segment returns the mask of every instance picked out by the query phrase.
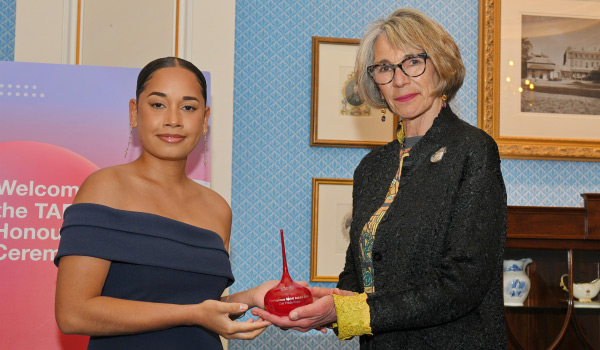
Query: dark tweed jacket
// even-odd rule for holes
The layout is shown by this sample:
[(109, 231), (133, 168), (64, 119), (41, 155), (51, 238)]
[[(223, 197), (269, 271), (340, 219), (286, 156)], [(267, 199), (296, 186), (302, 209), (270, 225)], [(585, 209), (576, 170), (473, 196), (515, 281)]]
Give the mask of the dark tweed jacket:
[[(373, 336), (361, 336), (361, 349), (506, 349), (502, 287), (502, 264), (506, 227), (506, 196), (497, 146), (493, 139), (484, 132), (461, 120), (447, 107), (442, 110), (430, 129), (410, 152), (412, 163), (410, 173), (402, 175), (398, 194), (378, 228), (373, 249), (375, 293), (368, 295)], [(359, 236), (364, 225), (382, 203), (399, 165), (399, 143), (394, 141), (365, 155), (355, 171), (353, 193), (353, 221), (351, 227), (351, 243), (348, 249), (344, 271), (340, 275), (339, 288), (363, 293), (359, 256)], [(431, 162), (431, 156), (443, 146), (448, 149), (439, 162)]]

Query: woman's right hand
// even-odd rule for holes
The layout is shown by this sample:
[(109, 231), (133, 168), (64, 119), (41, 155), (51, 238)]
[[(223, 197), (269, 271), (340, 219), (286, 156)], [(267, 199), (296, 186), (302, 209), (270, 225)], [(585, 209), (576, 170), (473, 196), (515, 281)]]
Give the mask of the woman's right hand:
[(236, 315), (244, 312), (248, 310), (248, 305), (239, 303), (228, 303), (212, 300), (207, 300), (198, 305), (199, 309), (197, 314), (199, 318), (197, 323), (205, 328), (215, 332), (224, 338), (229, 339), (253, 339), (263, 332), (271, 323), (260, 318), (256, 320), (250, 319), (244, 322), (232, 321), (229, 315)]
[(330, 293), (327, 295), (319, 298), (310, 304), (299, 307), (291, 311), (289, 315), (285, 316), (279, 316), (257, 308), (252, 310), (252, 314), (268, 320), (277, 326), (283, 329), (293, 329), (302, 332), (306, 332), (313, 329), (319, 330), (326, 332), (325, 328), (335, 322), (337, 318), (334, 300)]

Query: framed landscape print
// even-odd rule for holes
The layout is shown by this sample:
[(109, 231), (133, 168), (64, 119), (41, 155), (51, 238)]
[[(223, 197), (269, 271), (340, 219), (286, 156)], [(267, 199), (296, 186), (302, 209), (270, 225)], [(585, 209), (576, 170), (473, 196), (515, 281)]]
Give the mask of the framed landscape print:
[(600, 161), (600, 1), (556, 0), (500, 1), (480, 0), (479, 103), (478, 126), (494, 137), (498, 144), (501, 156), (507, 158), (595, 161)]

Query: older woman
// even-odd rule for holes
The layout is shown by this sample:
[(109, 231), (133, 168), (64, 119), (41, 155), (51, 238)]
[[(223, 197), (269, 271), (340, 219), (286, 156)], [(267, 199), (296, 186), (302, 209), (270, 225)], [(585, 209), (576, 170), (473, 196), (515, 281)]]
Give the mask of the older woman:
[(361, 349), (506, 349), (501, 281), (503, 251), (506, 229), (506, 197), (497, 146), (490, 136), (458, 118), (448, 104), (462, 85), (465, 71), (457, 45), (441, 26), (417, 11), (400, 9), (386, 19), (374, 22), (361, 41), (355, 68), (359, 93), (366, 102), (376, 107), (389, 109), (400, 117), (396, 140), (368, 154), (356, 168), (354, 178), (351, 241), (337, 289), (313, 288), (313, 293), (318, 299), (311, 305), (293, 310), (289, 318), (273, 316), (259, 309), (253, 312), (279, 326), (303, 331), (332, 325), (341, 340), (360, 335)]

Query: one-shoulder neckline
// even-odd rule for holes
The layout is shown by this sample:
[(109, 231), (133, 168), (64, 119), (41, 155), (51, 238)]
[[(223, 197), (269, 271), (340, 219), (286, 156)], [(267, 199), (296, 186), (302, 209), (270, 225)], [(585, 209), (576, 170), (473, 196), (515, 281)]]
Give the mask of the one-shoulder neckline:
[(82, 203), (71, 204), (67, 209), (67, 210), (72, 207), (82, 206), (83, 207), (87, 206), (92, 207), (98, 207), (103, 208), (107, 210), (116, 212), (127, 213), (134, 215), (143, 215), (158, 219), (166, 220), (177, 224), (182, 225), (195, 230), (204, 231), (211, 233), (217, 236), (224, 244), (224, 240), (219, 234), (212, 230), (187, 223), (171, 218), (162, 215), (151, 213), (139, 211), (120, 209), (105, 205), (96, 203), (86, 202), (80, 202)]

